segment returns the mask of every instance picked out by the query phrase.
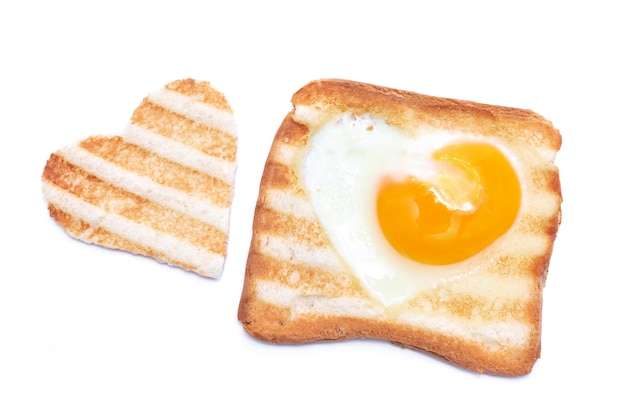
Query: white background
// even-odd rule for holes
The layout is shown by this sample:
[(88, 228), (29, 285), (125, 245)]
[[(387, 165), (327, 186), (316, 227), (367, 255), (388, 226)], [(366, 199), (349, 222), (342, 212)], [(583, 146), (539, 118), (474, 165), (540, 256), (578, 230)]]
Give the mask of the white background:
[[(618, 1), (571, 2), (399, 1), (269, 1), (141, 2), (113, 0), (95, 3), (60, 1), (3, 2), (0, 8), (1, 231), (0, 304), (0, 417), (114, 417), (287, 416), (512, 416), (539, 416), (545, 410), (564, 416), (624, 416), (624, 280), (624, 128), (625, 114), (624, 15)], [(345, 78), (436, 95), (532, 109), (551, 120), (563, 135), (563, 147), (557, 158), (564, 196), (563, 217), (544, 294), (543, 353), (529, 377), (501, 378), (470, 373), (418, 352), (401, 349), (383, 341), (360, 340), (293, 346), (269, 346), (246, 335), (236, 317), (260, 176), (271, 141), (290, 104), (291, 95), (310, 80), (328, 77)], [(238, 171), (226, 270), (221, 280), (206, 279), (141, 257), (84, 244), (68, 237), (49, 217), (39, 178), (51, 152), (93, 134), (118, 133), (144, 96), (172, 80), (188, 77), (209, 81), (227, 96), (235, 112), (239, 133)]]

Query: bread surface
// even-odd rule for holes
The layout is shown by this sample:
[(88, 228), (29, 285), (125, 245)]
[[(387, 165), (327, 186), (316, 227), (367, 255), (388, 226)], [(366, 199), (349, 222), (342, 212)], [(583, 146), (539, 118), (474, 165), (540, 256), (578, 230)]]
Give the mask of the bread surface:
[[(309, 83), (293, 95), (294, 108), (285, 118), (277, 132), (269, 154), (261, 181), (238, 316), (245, 330), (256, 338), (274, 343), (297, 343), (365, 337), (388, 340), (402, 346), (428, 351), (462, 367), (476, 372), (510, 376), (528, 374), (540, 355), (542, 295), (554, 242), (560, 221), (561, 192), (558, 170), (553, 162), (561, 143), (560, 133), (546, 120), (532, 111), (429, 96), (345, 80), (320, 80)], [(317, 217), (301, 178), (300, 164), (310, 146), (311, 138), (326, 122), (345, 113), (374, 115), (411, 135), (426, 127), (494, 138), (516, 158), (517, 173), (523, 186), (523, 199), (517, 220), (507, 233), (489, 248), (475, 257), (474, 271), (464, 279), (440, 282), (401, 304), (386, 306), (370, 295), (337, 252)]]
[(134, 111), (129, 124), (123, 132), (115, 136), (93, 136), (59, 150), (50, 156), (42, 174), (43, 190), (51, 216), (71, 236), (86, 242), (148, 256), (162, 262), (214, 278), (221, 276), (226, 255), (229, 227), (230, 205), (232, 198), (236, 165), (237, 135), (233, 112), (224, 95), (216, 90), (207, 82), (186, 79), (175, 81), (148, 95)]

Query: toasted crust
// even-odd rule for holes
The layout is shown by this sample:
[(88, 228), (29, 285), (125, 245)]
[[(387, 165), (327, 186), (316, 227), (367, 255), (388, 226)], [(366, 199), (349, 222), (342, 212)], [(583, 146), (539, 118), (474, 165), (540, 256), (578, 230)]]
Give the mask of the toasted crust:
[[(389, 340), (402, 346), (428, 351), (470, 370), (500, 375), (521, 375), (529, 373), (540, 354), (542, 292), (560, 219), (561, 192), (558, 170), (552, 163), (561, 143), (560, 134), (547, 120), (530, 111), (434, 97), (343, 80), (319, 80), (306, 85), (292, 97), (294, 109), (286, 116), (275, 137), (262, 177), (253, 225), (253, 234), (238, 315), (246, 331), (256, 338), (275, 343), (294, 343), (366, 337)], [(327, 121), (346, 112), (357, 114), (373, 114), (411, 134), (425, 126), (498, 138), (518, 159), (518, 174), (526, 189), (518, 220), (496, 248), (491, 248), (470, 280), (441, 283), (400, 305), (386, 307), (370, 296), (336, 251), (318, 220), (299, 177), (299, 165), (313, 135)]]
[(44, 195), (48, 201), (50, 215), (73, 237), (86, 242), (139, 254), (210, 277), (219, 277), (222, 272), (228, 240), (230, 205), (233, 193), (237, 140), (233, 113), (224, 96), (205, 82), (186, 79), (172, 82), (145, 98), (133, 113), (129, 126), (118, 136), (93, 136), (53, 153), (47, 162), (42, 177)]

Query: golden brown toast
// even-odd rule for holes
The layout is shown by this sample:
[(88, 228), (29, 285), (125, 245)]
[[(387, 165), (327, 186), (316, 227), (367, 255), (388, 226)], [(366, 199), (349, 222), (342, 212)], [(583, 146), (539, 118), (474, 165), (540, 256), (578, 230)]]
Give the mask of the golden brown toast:
[(50, 214), (70, 236), (86, 242), (139, 254), (210, 277), (221, 276), (226, 255), (229, 227), (230, 206), (232, 198), (236, 165), (237, 135), (233, 112), (225, 97), (207, 82), (186, 79), (173, 82), (147, 96), (134, 112), (126, 129), (118, 136), (93, 136), (53, 153), (47, 162), (42, 176), (43, 188)]
[[(293, 110), (286, 116), (274, 139), (263, 173), (253, 224), (253, 232), (238, 316), (248, 334), (272, 343), (295, 343), (364, 337), (388, 340), (397, 344), (430, 352), (470, 370), (499, 375), (521, 375), (529, 373), (540, 354), (542, 292), (560, 219), (561, 196), (559, 174), (553, 162), (562, 141), (559, 133), (548, 121), (531, 111), (435, 97), (343, 80), (322, 80), (309, 83), (292, 96)], [(375, 203), (342, 205), (343, 200), (351, 201), (352, 185), (363, 181), (358, 175), (346, 182), (352, 170), (342, 167), (341, 158), (331, 156), (348, 140), (340, 135), (322, 137), (335, 123), (347, 132), (366, 121), (348, 156), (368, 152), (369, 141), (387, 142), (374, 136), (381, 131), (401, 132), (415, 149), (441, 146), (438, 137), (489, 143), (506, 156), (519, 181), (519, 206), (511, 226), (484, 249), (466, 259), (434, 266), (408, 259), (390, 248), (389, 241), (380, 245), (380, 227), (372, 222)], [(376, 266), (377, 257), (392, 260), (383, 265), (393, 269), (402, 264), (404, 285), (393, 285), (391, 298), (368, 275), (387, 274), (359, 266)], [(354, 218), (363, 218), (352, 238), (342, 227)], [(328, 198), (316, 204), (320, 188), (331, 190)], [(365, 255), (347, 255), (353, 242)], [(375, 252), (367, 243), (377, 242)], [(324, 140), (324, 153), (317, 152)], [(361, 177), (371, 176), (364, 168)], [(367, 184), (353, 191), (367, 190)]]

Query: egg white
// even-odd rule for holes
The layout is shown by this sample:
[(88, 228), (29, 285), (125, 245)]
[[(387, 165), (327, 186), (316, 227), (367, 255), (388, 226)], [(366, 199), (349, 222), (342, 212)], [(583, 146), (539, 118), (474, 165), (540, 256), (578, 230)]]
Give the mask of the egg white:
[(433, 184), (437, 181), (438, 165), (432, 157), (434, 151), (452, 143), (469, 140), (467, 134), (436, 130), (424, 131), (416, 136), (409, 136), (399, 129), (389, 125), (383, 119), (370, 115), (357, 116), (350, 114), (345, 114), (324, 124), (310, 139), (308, 152), (304, 155), (301, 165), (301, 175), (317, 217), (335, 248), (356, 277), (360, 280), (370, 294), (386, 306), (402, 303), (442, 281), (450, 280), (468, 273), (472, 268), (472, 259), (448, 265), (436, 266), (419, 263), (403, 256), (395, 250), (384, 236), (379, 224), (376, 211), (376, 202), (381, 181), (390, 176), (402, 179), (411, 176)]

